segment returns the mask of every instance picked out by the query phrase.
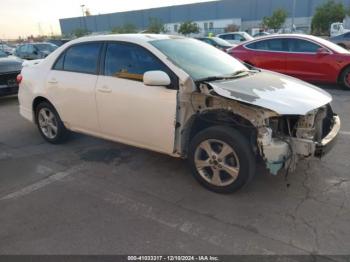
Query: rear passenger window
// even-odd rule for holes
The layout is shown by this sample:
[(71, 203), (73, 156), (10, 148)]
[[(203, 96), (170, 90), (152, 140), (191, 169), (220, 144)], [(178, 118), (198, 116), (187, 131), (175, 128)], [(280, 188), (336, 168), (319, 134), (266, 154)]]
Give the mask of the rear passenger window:
[(69, 71), (82, 73), (95, 74), (97, 73), (98, 61), (101, 45), (100, 43), (87, 43), (85, 44), (81, 44), (70, 47), (66, 52), (63, 69), (66, 71)]
[(163, 71), (168, 72), (168, 69), (154, 56), (149, 52), (143, 48), (139, 46), (130, 44), (118, 43), (112, 43), (107, 46), (105, 62), (105, 70), (104, 74), (108, 76), (114, 76), (122, 78), (143, 81), (143, 74), (148, 71), (159, 70)]
[(289, 39), (289, 50), (290, 52), (307, 53), (316, 53), (321, 46), (309, 41), (298, 39)]

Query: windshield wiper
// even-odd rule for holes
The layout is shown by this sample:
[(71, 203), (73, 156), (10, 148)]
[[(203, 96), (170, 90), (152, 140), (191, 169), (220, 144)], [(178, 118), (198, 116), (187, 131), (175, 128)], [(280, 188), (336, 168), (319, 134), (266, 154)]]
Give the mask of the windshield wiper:
[(227, 79), (227, 77), (221, 76), (211, 76), (209, 77), (208, 77), (196, 80), (195, 82), (209, 82), (214, 81)]
[(233, 74), (221, 76), (211, 76), (209, 77), (196, 80), (196, 82), (208, 82), (222, 80), (226, 80), (233, 79), (241, 77), (248, 75), (252, 71), (246, 70), (240, 70), (233, 73)]

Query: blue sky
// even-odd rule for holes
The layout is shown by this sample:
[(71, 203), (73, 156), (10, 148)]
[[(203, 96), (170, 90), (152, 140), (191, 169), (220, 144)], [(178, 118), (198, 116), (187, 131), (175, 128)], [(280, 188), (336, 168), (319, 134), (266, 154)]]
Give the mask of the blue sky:
[(18, 38), (18, 36), (26, 37), (32, 34), (37, 35), (41, 33), (46, 34), (56, 34), (60, 33), (58, 18), (62, 18), (80, 16), (82, 13), (80, 5), (84, 4), (89, 9), (92, 14), (107, 13), (130, 10), (150, 8), (163, 6), (210, 1), (208, 0), (57, 0), (1, 0), (0, 17), (0, 39), (9, 39)]

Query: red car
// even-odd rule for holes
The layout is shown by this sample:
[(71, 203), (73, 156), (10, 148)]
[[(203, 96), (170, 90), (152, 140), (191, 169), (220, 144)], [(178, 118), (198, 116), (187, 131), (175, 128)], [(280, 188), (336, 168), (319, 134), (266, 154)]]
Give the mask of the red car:
[(242, 44), (229, 50), (228, 53), (244, 62), (256, 67), (273, 71), (288, 75), (307, 81), (317, 83), (327, 83), (331, 84), (340, 83), (350, 91), (350, 52), (339, 46), (331, 42), (324, 39), (308, 35), (300, 35), (293, 34), (289, 35), (273, 35), (259, 38)]

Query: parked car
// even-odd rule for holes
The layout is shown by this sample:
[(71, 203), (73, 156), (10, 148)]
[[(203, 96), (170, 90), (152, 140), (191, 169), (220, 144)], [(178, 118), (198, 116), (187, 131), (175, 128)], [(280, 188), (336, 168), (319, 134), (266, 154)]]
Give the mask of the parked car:
[(16, 57), (12, 56), (10, 56), (4, 52), (0, 50), (0, 96), (10, 95), (15, 94), (18, 92), (18, 85), (16, 79), (17, 75), (20, 73), (22, 66), (22, 60)]
[(332, 36), (329, 40), (334, 43), (346, 49), (350, 49), (350, 32), (347, 33), (333, 37)]
[(236, 45), (230, 43), (220, 38), (216, 37), (198, 37), (200, 38), (196, 38), (199, 40), (209, 44), (217, 48), (226, 52), (231, 48), (235, 47)]
[(227, 33), (219, 34), (216, 36), (222, 39), (223, 39), (232, 44), (239, 44), (243, 42), (249, 41), (254, 39), (252, 36), (245, 32), (229, 32), (231, 33)]
[(15, 50), (16, 49), (4, 43), (0, 42), (0, 51), (1, 51), (7, 54), (8, 55), (13, 55)]
[(51, 43), (42, 42), (40, 43), (29, 43), (23, 44), (18, 46), (15, 51), (15, 55), (23, 59), (32, 60), (45, 58), (46, 57), (51, 53), (58, 48), (57, 46)]
[(243, 44), (229, 50), (230, 54), (244, 62), (256, 67), (266, 69), (295, 77), (309, 82), (335, 84), (340, 83), (345, 87), (350, 90), (350, 52), (339, 46), (327, 40), (313, 36), (307, 35), (302, 35), (290, 34), (288, 35), (274, 35), (260, 38)]
[(270, 34), (270, 33), (263, 31), (257, 33), (252, 37), (255, 38), (265, 36), (271, 35)]
[(182, 158), (188, 158), (195, 178), (203, 185), (213, 191), (222, 193), (233, 192), (249, 182), (254, 177), (257, 156), (263, 159), (271, 173), (275, 174), (282, 169), (293, 171), (299, 158), (321, 157), (332, 148), (340, 128), (340, 118), (333, 113), (330, 103), (332, 99), (328, 93), (314, 86), (290, 77), (264, 70), (249, 70), (241, 63), (226, 53), (200, 41), (183, 37), (162, 35), (119, 35), (91, 36), (77, 39), (58, 49), (43, 61), (27, 61), (22, 70), (19, 97), (21, 115), (36, 124), (41, 135), (50, 143), (57, 144), (64, 141), (69, 130), (84, 133)]

